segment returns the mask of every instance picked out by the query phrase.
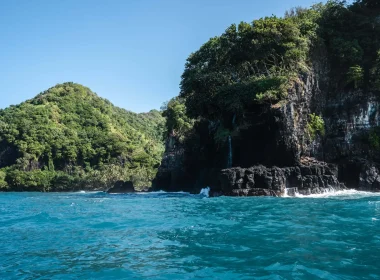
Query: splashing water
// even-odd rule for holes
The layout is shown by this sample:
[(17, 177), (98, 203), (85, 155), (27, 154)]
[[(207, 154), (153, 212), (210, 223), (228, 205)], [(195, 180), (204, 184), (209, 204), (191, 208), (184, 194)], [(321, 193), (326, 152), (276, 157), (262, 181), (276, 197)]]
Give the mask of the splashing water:
[(351, 199), (349, 198), (355, 199), (365, 197), (373, 197), (380, 196), (380, 192), (377, 193), (373, 192), (360, 191), (352, 189), (344, 190), (337, 190), (331, 187), (323, 190), (322, 192), (314, 194), (309, 194), (307, 195), (299, 193), (298, 189), (296, 188), (285, 188), (282, 197), (287, 198), (332, 198), (334, 197), (347, 199), (345, 198)]
[(210, 187), (205, 187), (207, 188), (202, 188), (199, 194), (199, 195), (207, 197), (209, 197)]
[(339, 199), (339, 198), (348, 199), (355, 199), (367, 197), (375, 197), (380, 196), (380, 193), (368, 192), (364, 191), (360, 191), (352, 189), (346, 190), (341, 190), (327, 189), (323, 192), (318, 194), (303, 195), (299, 193), (295, 193), (295, 197), (300, 198), (333, 198), (335, 197)]
[(284, 192), (282, 197), (289, 197), (288, 192), (288, 190), (285, 186)]

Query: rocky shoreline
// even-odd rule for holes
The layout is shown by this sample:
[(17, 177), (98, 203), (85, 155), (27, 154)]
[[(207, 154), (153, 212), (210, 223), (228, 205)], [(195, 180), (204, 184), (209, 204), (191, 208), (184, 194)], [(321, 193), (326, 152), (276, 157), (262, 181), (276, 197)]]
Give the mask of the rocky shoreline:
[[(267, 167), (262, 165), (258, 165), (247, 168), (237, 167), (219, 170), (220, 171), (213, 170), (209, 172), (213, 178), (207, 182), (210, 189), (210, 197), (219, 196), (280, 196), (293, 196), (297, 193), (303, 195), (319, 194), (328, 191), (338, 191), (350, 189), (373, 192), (380, 192), (380, 173), (378, 167), (370, 163), (362, 164), (362, 169), (358, 175), (358, 185), (352, 185), (352, 181), (349, 187), (338, 178), (343, 174), (348, 170), (343, 170), (346, 166), (340, 167), (334, 164), (329, 164), (310, 158), (308, 158), (306, 163), (303, 158), (303, 164), (292, 167)], [(170, 185), (159, 187), (154, 188), (154, 190), (178, 191), (179, 189), (170, 188)], [(188, 189), (182, 189), (195, 193), (199, 193), (200, 187), (198, 186), (190, 190)]]
[(222, 170), (220, 176), (220, 189), (215, 189), (212, 191), (216, 193), (220, 192), (225, 195), (234, 196), (284, 196), (288, 190), (305, 195), (320, 193), (327, 189), (330, 190), (343, 190), (347, 187), (342, 183), (340, 183), (337, 177), (337, 169), (333, 166), (321, 163), (308, 166), (304, 165), (294, 167), (286, 167), (282, 168), (276, 167), (266, 167), (262, 165), (255, 166), (248, 168), (234, 168)]

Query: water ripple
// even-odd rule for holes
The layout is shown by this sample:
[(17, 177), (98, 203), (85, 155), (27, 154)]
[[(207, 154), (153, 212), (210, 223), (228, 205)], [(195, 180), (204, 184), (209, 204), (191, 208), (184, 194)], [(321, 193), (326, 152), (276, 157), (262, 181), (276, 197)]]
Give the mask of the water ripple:
[(103, 193), (30, 193), (14, 193), (0, 194), (0, 279), (142, 279), (146, 278), (163, 279), (192, 279), (196, 278), (211, 279), (379, 279), (380, 244), (380, 196), (354, 192), (325, 197), (279, 198), (238, 198), (224, 197), (209, 199), (185, 193), (156, 193), (125, 195), (110, 195)]

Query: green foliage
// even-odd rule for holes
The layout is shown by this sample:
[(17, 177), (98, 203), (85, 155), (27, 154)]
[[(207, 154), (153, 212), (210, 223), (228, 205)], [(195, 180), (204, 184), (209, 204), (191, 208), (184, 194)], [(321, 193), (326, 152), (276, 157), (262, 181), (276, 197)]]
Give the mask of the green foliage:
[(285, 76), (274, 76), (270, 77), (262, 75), (263, 76), (253, 77), (249, 80), (221, 88), (217, 98), (213, 104), (219, 108), (222, 108), (224, 113), (232, 113), (244, 111), (247, 104), (255, 103), (262, 103), (266, 102), (271, 103), (277, 100), (286, 98), (290, 83), (289, 77)]
[(41, 191), (45, 192), (50, 190), (51, 186), (51, 182), (54, 176), (54, 173), (49, 171), (35, 170), (27, 172), (18, 170), (10, 170), (6, 173), (5, 180), (9, 186), (12, 190), (21, 191)]
[(8, 187), (8, 185), (6, 181), (5, 182), (6, 172), (5, 172), (1, 170), (0, 171), (0, 190), (6, 190)]
[(358, 0), (349, 5), (344, 1), (328, 1), (325, 5), (318, 4), (308, 8), (295, 8), (286, 13), (285, 18), (271, 17), (254, 20), (251, 24), (242, 22), (238, 25), (233, 24), (220, 36), (212, 38), (188, 57), (182, 77), (180, 96), (185, 99), (187, 115), (195, 120), (199, 117), (211, 120), (220, 120), (232, 114), (242, 115), (257, 103), (270, 103), (274, 104), (286, 99), (289, 88), (295, 83), (292, 83), (311, 68), (311, 54), (327, 52), (329, 64), (331, 68), (331, 86), (370, 89), (380, 89), (380, 61), (378, 52), (380, 48), (380, 10), (376, 1)]
[(317, 32), (319, 27), (318, 21), (321, 17), (321, 10), (323, 9), (323, 5), (321, 3), (315, 5), (308, 9), (307, 8), (297, 7), (290, 10), (285, 13), (285, 18), (290, 18), (297, 24), (300, 31), (302, 35), (306, 37), (310, 42), (308, 43), (313, 43), (318, 40), (318, 36)]
[(321, 11), (319, 35), (324, 42), (328, 52), (331, 66), (333, 83), (339, 86), (346, 83), (345, 73), (348, 73), (348, 79), (353, 82), (354, 87), (359, 87), (367, 90), (376, 89), (380, 89), (374, 82), (372, 74), (378, 51), (380, 46), (380, 21), (378, 20), (380, 13), (379, 4), (375, 1), (371, 0), (367, 1), (362, 0), (358, 0), (349, 5), (344, 1), (329, 1)]
[[(6, 176), (8, 184), (11, 188), (18, 189), (30, 188), (45, 191), (50, 190), (52, 180), (60, 181), (50, 174), (61, 171), (70, 175), (75, 173), (79, 174), (70, 179), (81, 178), (95, 170), (101, 170), (104, 166), (115, 165), (125, 170), (131, 175), (144, 172), (150, 176), (155, 173), (160, 162), (164, 148), (162, 138), (164, 127), (164, 119), (159, 111), (154, 110), (148, 113), (136, 114), (114, 106), (108, 101), (99, 97), (89, 89), (80, 85), (72, 83), (65, 83), (56, 86), (17, 106), (12, 106), (0, 112), (0, 152), (10, 148), (14, 153), (3, 153), (1, 161), (8, 163), (0, 167), (11, 166), (12, 170), (8, 171)], [(118, 180), (121, 176), (114, 176), (113, 180)], [(143, 183), (147, 182), (143, 177), (139, 175)]]
[(350, 67), (347, 74), (347, 83), (352, 83), (353, 81), (355, 88), (356, 88), (362, 84), (364, 76), (364, 72), (361, 66), (357, 65)]
[(319, 116), (313, 113), (311, 114), (309, 114), (309, 120), (307, 126), (307, 130), (310, 138), (313, 140), (315, 139), (317, 135), (324, 136), (325, 132), (325, 127), (324, 120)]
[(256, 91), (256, 99), (261, 102), (267, 101), (271, 102), (272, 101), (276, 101), (281, 100), (286, 98), (290, 84), (289, 77), (283, 76), (267, 77), (259, 77), (255, 79)]
[(96, 170), (92, 170), (84, 175), (83, 181), (88, 185), (93, 186), (97, 189), (107, 189), (113, 186), (115, 182), (120, 180), (127, 181), (133, 181), (134, 187), (138, 190), (147, 187), (149, 187), (156, 174), (156, 170), (154, 169), (143, 167), (133, 169), (124, 167), (120, 165), (116, 164), (103, 165), (103, 166)]
[(310, 67), (308, 56), (310, 47), (317, 37), (317, 24), (320, 14), (316, 8), (307, 10), (299, 9), (290, 13), (284, 18), (279, 18), (274, 16), (255, 20), (250, 24), (242, 22), (237, 26), (232, 24), (221, 36), (212, 38), (197, 51), (189, 56), (182, 76), (180, 96), (186, 99), (187, 114), (193, 118), (203, 117), (209, 119), (220, 119), (223, 115), (242, 112), (254, 104), (260, 102), (276, 103), (286, 98), (288, 89), (292, 82), (294, 76), (299, 73), (307, 72)]
[(163, 106), (163, 115), (166, 119), (166, 133), (165, 137), (169, 136), (173, 136), (177, 137), (181, 141), (183, 141), (187, 133), (193, 128), (194, 124), (194, 120), (190, 118), (186, 114), (186, 110), (185, 101), (181, 98), (178, 97), (171, 99), (168, 103)]

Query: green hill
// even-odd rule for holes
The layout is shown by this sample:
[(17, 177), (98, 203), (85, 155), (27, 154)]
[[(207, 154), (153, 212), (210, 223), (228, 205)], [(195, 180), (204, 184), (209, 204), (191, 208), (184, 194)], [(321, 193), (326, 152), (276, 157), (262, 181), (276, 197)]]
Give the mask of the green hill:
[(164, 126), (164, 119), (158, 111), (153, 110), (148, 113), (136, 114), (117, 107), (105, 99), (100, 98), (88, 88), (74, 83), (64, 83), (51, 88), (32, 99), (18, 105), (10, 107), (0, 111), (0, 188), (11, 190), (37, 190), (41, 191), (83, 189), (103, 189), (108, 187), (118, 180), (132, 180), (137, 187), (144, 187), (149, 186), (159, 164), (164, 148), (162, 137)]

